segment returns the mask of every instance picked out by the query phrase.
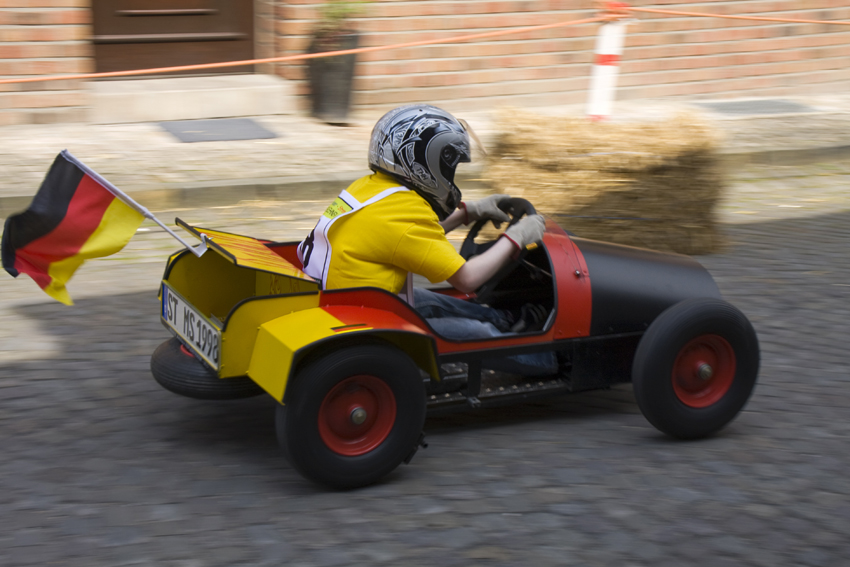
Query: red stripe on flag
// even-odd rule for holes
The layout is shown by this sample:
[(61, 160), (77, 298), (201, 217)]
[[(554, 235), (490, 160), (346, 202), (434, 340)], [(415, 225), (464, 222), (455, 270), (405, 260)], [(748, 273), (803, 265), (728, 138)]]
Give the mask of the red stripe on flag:
[(31, 276), (42, 289), (52, 282), (48, 272), (50, 264), (77, 254), (99, 225), (106, 210), (116, 197), (110, 192), (86, 174), (80, 181), (70, 202), (65, 216), (58, 226), (48, 234), (31, 242), (16, 252), (15, 269)]
[(620, 55), (610, 54), (596, 54), (596, 58), (595, 62), (597, 65), (610, 66), (617, 66), (620, 60)]

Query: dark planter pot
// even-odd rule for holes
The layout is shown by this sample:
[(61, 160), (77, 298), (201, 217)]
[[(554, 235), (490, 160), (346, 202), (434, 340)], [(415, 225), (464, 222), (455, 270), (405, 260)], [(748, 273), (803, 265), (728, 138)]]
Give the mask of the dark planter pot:
[[(312, 113), (314, 117), (331, 124), (345, 124), (348, 116), (350, 107), (351, 91), (356, 54), (311, 59), (307, 60), (308, 66), (308, 74), (311, 92)], [(347, 31), (334, 34), (315, 37), (311, 43), (308, 52), (315, 53), (353, 49), (357, 47), (359, 40), (359, 34)]]

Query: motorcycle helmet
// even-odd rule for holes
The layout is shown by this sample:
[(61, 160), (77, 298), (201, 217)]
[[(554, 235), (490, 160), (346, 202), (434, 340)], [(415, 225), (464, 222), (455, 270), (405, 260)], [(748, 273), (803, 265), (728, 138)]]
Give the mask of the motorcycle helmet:
[(369, 167), (374, 171), (388, 174), (410, 189), (415, 191), (426, 200), (442, 221), (461, 204), (461, 192), (454, 182), (454, 176), (458, 163), (471, 161), (469, 137), (463, 125), (449, 113), (434, 106), (423, 104), (412, 104), (397, 108), (387, 113), (376, 124), (371, 135), (369, 151)]

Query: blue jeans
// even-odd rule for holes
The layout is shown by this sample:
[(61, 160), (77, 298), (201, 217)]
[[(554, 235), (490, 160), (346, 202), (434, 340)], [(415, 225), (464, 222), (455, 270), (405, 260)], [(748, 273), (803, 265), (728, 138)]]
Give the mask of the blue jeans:
[[(498, 337), (509, 333), (510, 323), (507, 312), (423, 289), (414, 288), (414, 309), (423, 316), (436, 333), (450, 340), (465, 340)], [(509, 357), (482, 360), (482, 367), (529, 376), (539, 376), (556, 374), (558, 367), (555, 352), (516, 355)]]

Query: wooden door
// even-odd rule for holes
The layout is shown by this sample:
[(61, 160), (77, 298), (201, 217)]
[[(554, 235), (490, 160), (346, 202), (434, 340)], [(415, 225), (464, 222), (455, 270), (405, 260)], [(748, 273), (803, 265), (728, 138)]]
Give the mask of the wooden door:
[[(98, 72), (129, 70), (253, 59), (253, 0), (93, 0), (93, 19), (96, 68)], [(253, 72), (253, 65), (195, 72), (200, 73), (216, 73)]]

